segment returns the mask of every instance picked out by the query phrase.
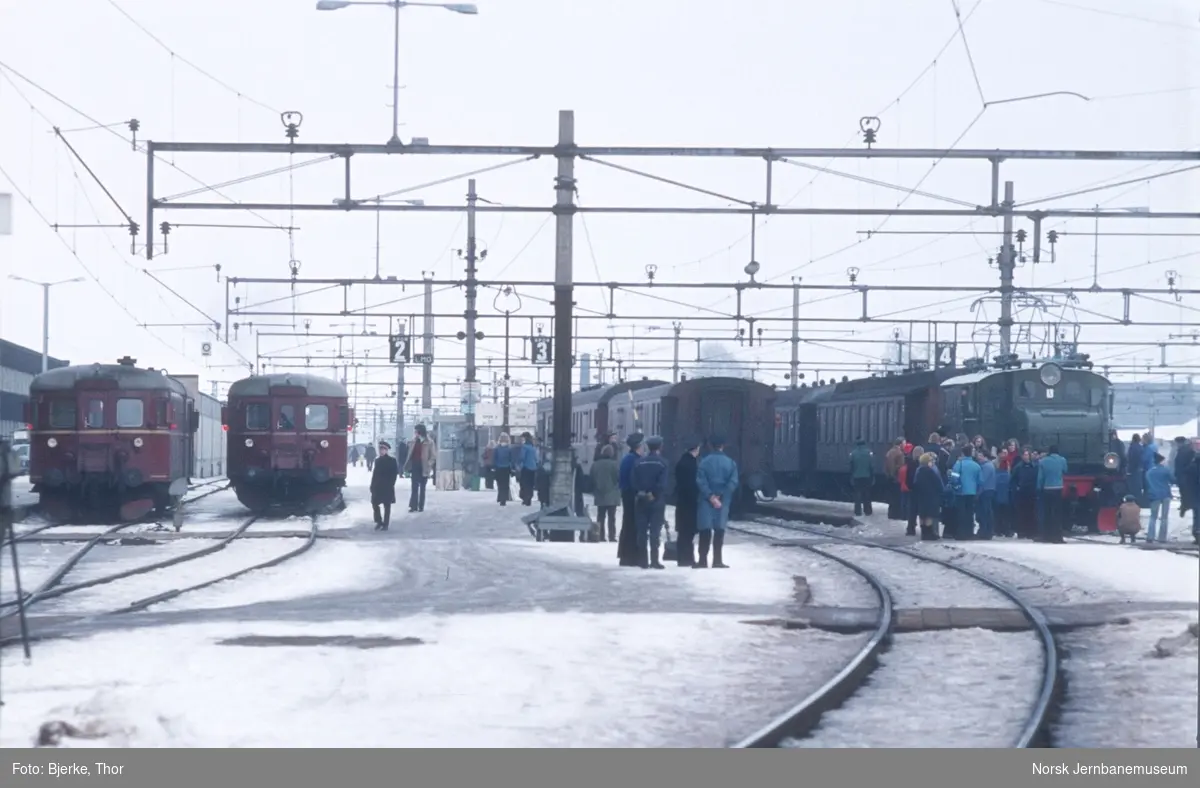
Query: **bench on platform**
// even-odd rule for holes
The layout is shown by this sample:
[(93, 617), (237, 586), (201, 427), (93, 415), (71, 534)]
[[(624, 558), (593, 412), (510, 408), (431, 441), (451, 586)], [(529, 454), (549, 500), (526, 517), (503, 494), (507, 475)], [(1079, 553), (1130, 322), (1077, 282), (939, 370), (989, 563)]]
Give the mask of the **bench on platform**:
[(578, 542), (587, 542), (589, 533), (594, 529), (594, 523), (589, 515), (577, 516), (571, 514), (570, 507), (559, 507), (555, 509), (547, 508), (522, 516), (521, 520), (528, 528), (537, 541), (576, 541), (575, 535), (578, 531)]

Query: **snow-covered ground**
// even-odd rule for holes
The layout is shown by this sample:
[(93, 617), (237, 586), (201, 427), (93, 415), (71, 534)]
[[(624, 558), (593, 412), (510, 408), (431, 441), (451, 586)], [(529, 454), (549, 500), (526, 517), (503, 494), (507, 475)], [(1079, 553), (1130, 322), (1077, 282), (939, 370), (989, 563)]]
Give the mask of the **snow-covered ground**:
[(891, 593), (896, 607), (905, 608), (938, 607), (1014, 607), (1012, 601), (979, 581), (953, 569), (874, 547), (843, 545), (826, 545), (819, 549), (851, 561), (876, 575)]
[[(5, 679), (5, 705), (0, 747), (28, 747), (42, 722), (60, 720), (106, 732), (105, 739), (70, 742), (75, 746), (193, 747), (719, 747), (751, 731), (834, 673), (862, 639), (747, 625), (730, 616), (554, 614), (531, 612), (478, 616), (421, 616), (374, 622), (296, 624), (243, 622), (144, 629), (38, 644), (32, 664), (24, 665), (16, 649), (0, 655)], [(424, 644), (371, 649), (331, 645), (220, 646), (219, 639), (246, 636), (383, 636), (420, 638)]]

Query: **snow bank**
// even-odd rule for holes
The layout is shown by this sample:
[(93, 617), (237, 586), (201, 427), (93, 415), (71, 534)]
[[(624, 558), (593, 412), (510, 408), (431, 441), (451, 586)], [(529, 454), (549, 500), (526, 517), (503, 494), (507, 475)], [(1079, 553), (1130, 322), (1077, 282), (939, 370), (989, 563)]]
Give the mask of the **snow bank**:
[(1126, 592), (1130, 599), (1154, 601), (1195, 602), (1200, 584), (1200, 561), (1188, 556), (1179, 556), (1168, 552), (1136, 549), (1119, 550), (1107, 545), (1072, 542), (1062, 545), (1047, 545), (1025, 542), (993, 541), (989, 542), (959, 542), (954, 546), (969, 552), (976, 552), (1029, 566), (1066, 582), (1086, 588), (1098, 588)]
[[(107, 740), (71, 742), (76, 746), (189, 747), (719, 747), (749, 732), (817, 686), (857, 648), (860, 639), (745, 625), (730, 617), (683, 615), (557, 615), (538, 612), (480, 616), (422, 616), (389, 621), (290, 625), (276, 622), (187, 625), (102, 634), (84, 640), (44, 642), (29, 666), (15, 650), (2, 654), (6, 702), (0, 747), (27, 747), (42, 722), (61, 719), (82, 727), (95, 723), (109, 732)], [(334, 646), (221, 646), (217, 639), (248, 635), (366, 635), (422, 638), (424, 644), (372, 650)], [(785, 674), (787, 681), (762, 681)]]

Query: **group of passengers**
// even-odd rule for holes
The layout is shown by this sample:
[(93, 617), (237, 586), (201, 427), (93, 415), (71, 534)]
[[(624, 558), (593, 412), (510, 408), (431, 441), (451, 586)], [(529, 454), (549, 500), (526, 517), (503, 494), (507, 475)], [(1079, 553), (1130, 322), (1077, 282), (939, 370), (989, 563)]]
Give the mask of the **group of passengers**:
[(1193, 538), (1200, 544), (1200, 514), (1195, 505), (1200, 493), (1200, 459), (1189, 440), (1181, 436), (1173, 440), (1173, 457), (1170, 461), (1161, 451), (1152, 431), (1133, 435), (1127, 450), (1114, 429), (1110, 436), (1109, 450), (1119, 458), (1119, 470), (1124, 476), (1128, 493), (1118, 512), (1118, 529), (1123, 543), (1127, 536), (1133, 543), (1140, 528), (1140, 510), (1149, 507), (1150, 513), (1145, 542), (1168, 542), (1170, 511), (1173, 496), (1172, 485), (1178, 485), (1180, 497), (1179, 515), (1184, 518), (1191, 510)]
[(518, 484), (518, 494), (523, 506), (531, 506), (537, 485), (538, 472), (541, 462), (540, 451), (535, 437), (527, 430), (514, 442), (508, 433), (501, 433), (496, 441), (489, 442), (483, 453), (482, 460), (486, 489), (497, 489), (497, 502), (503, 507), (512, 499), (511, 480), (516, 477)]
[[(962, 434), (953, 439), (940, 430), (929, 435), (924, 446), (916, 446), (898, 437), (885, 458), (884, 470), (898, 494), (891, 515), (907, 521), (907, 533), (915, 536), (919, 527), (921, 539), (988, 540), (998, 537), (1027, 539), (1049, 543), (1062, 543), (1065, 513), (1064, 488), (1068, 465), (1055, 444), (1042, 453), (1011, 439), (1000, 447), (988, 447), (981, 435), (969, 440)], [(860, 442), (851, 458), (852, 475), (858, 471), (865, 442)]]

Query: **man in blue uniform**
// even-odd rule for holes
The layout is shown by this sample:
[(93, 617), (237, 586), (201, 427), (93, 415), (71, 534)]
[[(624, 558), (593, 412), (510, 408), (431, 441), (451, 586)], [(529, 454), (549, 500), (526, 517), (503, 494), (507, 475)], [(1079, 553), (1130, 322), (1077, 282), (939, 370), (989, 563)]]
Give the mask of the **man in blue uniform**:
[[(641, 568), (664, 569), (659, 559), (660, 535), (665, 516), (666, 492), (669, 473), (668, 465), (661, 455), (663, 441), (661, 437), (653, 436), (646, 440), (647, 454), (636, 461), (631, 473), (631, 481), (635, 496), (635, 512), (637, 535), (637, 562)], [(649, 547), (649, 560), (647, 560), (647, 547)]]

